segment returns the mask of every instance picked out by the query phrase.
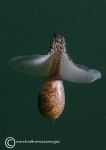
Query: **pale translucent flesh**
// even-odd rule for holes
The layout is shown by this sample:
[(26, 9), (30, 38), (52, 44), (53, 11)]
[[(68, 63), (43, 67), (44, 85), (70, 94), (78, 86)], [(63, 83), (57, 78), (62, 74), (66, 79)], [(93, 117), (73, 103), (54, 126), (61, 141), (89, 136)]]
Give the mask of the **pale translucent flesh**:
[[(18, 71), (19, 71), (35, 75), (37, 74), (42, 75), (48, 75), (49, 72), (54, 60), (54, 53), (46, 55), (38, 55), (22, 56), (16, 57), (10, 60), (9, 62), (12, 67)], [(60, 74), (64, 80), (65, 80), (78, 83), (89, 83), (94, 81), (100, 78), (101, 78), (101, 74), (98, 70), (92, 69), (90, 69), (82, 65), (75, 64), (72, 60), (71, 61), (65, 53), (63, 53), (62, 56), (60, 64)]]

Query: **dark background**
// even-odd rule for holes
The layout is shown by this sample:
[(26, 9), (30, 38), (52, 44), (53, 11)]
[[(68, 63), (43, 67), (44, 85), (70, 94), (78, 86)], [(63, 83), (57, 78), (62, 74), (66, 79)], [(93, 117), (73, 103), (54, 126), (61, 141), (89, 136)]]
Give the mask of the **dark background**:
[[(29, 1), (25, 1), (6, 1), (0, 2), (0, 74), (0, 150), (6, 149), (4, 145), (5, 138), (10, 136), (15, 138), (17, 140), (46, 140), (60, 140), (61, 144), (54, 145), (52, 144), (17, 144), (14, 149), (40, 149), (53, 149), (60, 150), (58, 149), (85, 150), (105, 150), (106, 146), (106, 110), (105, 112), (106, 104), (105, 76), (106, 74), (106, 5), (106, 0), (52, 0), (54, 1), (47, 0), (43, 1), (39, 0)], [(83, 64), (89, 67), (98, 69), (102, 74), (102, 79), (99, 80), (91, 84), (76, 84), (64, 81), (64, 83), (66, 94), (66, 105), (63, 113), (59, 119), (55, 123), (54, 128), (53, 125), (52, 120), (46, 119), (41, 116), (38, 110), (37, 99), (39, 91), (45, 79), (44, 77), (31, 76), (16, 72), (8, 66), (8, 60), (15, 56), (30, 54), (47, 54), (51, 33), (58, 32), (65, 36), (67, 44), (67, 50), (68, 52), (76, 63)]]

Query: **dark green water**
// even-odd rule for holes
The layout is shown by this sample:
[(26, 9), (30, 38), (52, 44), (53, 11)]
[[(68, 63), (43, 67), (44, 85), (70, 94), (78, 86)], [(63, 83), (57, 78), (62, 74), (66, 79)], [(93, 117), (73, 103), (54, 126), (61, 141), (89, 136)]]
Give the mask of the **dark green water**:
[[(8, 1), (0, 2), (0, 63), (1, 67), (0, 74), (0, 125), (0, 149), (6, 149), (4, 142), (6, 138), (11, 136), (17, 140), (60, 140), (61, 144), (17, 144), (13, 149), (19, 150), (34, 149), (53, 149), (58, 150), (62, 149), (81, 150), (105, 150), (106, 148), (106, 97), (105, 85), (106, 81), (105, 79), (106, 71), (106, 4), (105, 0), (67, 0), (49, 1), (51, 0), (42, 1), (38, 1)], [(65, 36), (67, 44), (67, 50), (68, 52), (76, 63), (83, 64), (89, 67), (97, 69), (103, 74), (103, 78), (91, 84), (76, 84), (64, 81), (64, 85), (66, 93), (66, 105), (63, 113), (59, 119), (53, 124), (52, 120), (46, 119), (41, 116), (38, 110), (37, 101), (37, 97), (40, 89), (45, 79), (44, 77), (31, 76), (16, 72), (8, 67), (8, 60), (15, 56), (30, 54), (47, 54), (51, 33), (58, 32)]]

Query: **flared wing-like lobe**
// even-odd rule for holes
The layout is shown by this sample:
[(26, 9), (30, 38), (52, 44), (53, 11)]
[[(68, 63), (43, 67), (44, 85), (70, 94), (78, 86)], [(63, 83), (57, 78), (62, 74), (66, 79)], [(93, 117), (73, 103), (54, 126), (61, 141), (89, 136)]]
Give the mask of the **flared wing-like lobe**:
[(101, 74), (98, 70), (92, 69), (90, 69), (82, 65), (74, 64), (74, 62), (68, 58), (68, 57), (65, 53), (62, 55), (61, 64), (61, 68), (60, 73), (63, 79), (74, 82), (79, 83), (90, 83), (100, 78), (101, 78)]
[(12, 67), (16, 70), (22, 72), (34, 75), (48, 75), (50, 69), (52, 64), (53, 58), (53, 54), (50, 54), (46, 55), (37, 55), (21, 56), (12, 58), (9, 62), (9, 63), (11, 66)]

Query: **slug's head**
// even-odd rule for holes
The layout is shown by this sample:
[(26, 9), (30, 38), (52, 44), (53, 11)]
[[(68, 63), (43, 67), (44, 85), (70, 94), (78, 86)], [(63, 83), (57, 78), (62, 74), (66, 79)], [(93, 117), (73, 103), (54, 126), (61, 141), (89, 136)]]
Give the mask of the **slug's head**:
[(63, 36), (57, 33), (54, 33), (52, 36), (49, 50), (48, 52), (51, 53), (55, 51), (58, 52), (65, 52), (66, 50), (65, 45), (66, 47), (66, 43), (65, 40)]
[(65, 40), (63, 36), (57, 33), (54, 33), (52, 36), (52, 40), (53, 42), (61, 44), (65, 46)]

